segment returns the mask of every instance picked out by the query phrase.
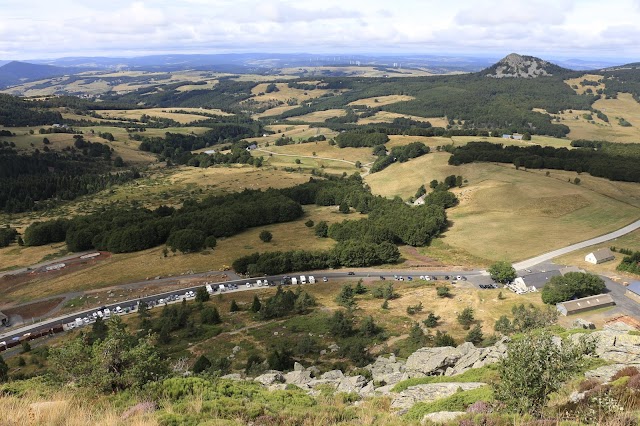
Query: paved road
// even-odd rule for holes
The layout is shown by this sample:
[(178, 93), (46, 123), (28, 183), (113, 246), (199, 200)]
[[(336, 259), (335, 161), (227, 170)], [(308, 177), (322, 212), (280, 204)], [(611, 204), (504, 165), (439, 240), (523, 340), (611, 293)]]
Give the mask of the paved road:
[(619, 237), (623, 236), (640, 228), (640, 220), (635, 222), (616, 231), (594, 238), (581, 242), (559, 249), (513, 264), (513, 267), (517, 270), (522, 270), (530, 268), (536, 265), (560, 256), (594, 245), (609, 241)]
[[(316, 285), (323, 285), (322, 277), (327, 277), (330, 281), (336, 279), (378, 277), (392, 278), (396, 275), (417, 277), (421, 275), (437, 276), (440, 280), (446, 275), (451, 276), (462, 275), (472, 280), (480, 275), (480, 271), (427, 271), (403, 270), (397, 271), (381, 270), (355, 270), (351, 276), (345, 269), (340, 271), (321, 271), (301, 272), (294, 275), (278, 275), (259, 278), (266, 279), (279, 283), (282, 278), (286, 276), (312, 275), (316, 277)], [(77, 318), (81, 318), (96, 312), (98, 308), (93, 308), (49, 319), (33, 324), (26, 325), (12, 329), (0, 334), (0, 341), (8, 341), (16, 337), (20, 337), (26, 333), (33, 333), (40, 330), (46, 330), (54, 326), (72, 322)], [(188, 291), (196, 291), (201, 285), (175, 290), (105, 305), (103, 306), (112, 310), (118, 306), (123, 309), (128, 308), (132, 309), (140, 301), (148, 302), (155, 301), (168, 296), (182, 296)], [(249, 279), (243, 278), (214, 283), (214, 287), (221, 284), (237, 284), (239, 289), (227, 291), (228, 293), (257, 290), (264, 288), (255, 286), (247, 288), (245, 284), (248, 282), (255, 283), (257, 278)], [(204, 273), (197, 276), (204, 276), (208, 273)]]

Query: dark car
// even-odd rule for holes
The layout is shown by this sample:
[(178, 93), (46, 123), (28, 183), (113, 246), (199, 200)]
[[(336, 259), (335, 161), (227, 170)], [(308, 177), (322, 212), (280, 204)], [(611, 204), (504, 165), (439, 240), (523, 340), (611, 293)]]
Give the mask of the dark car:
[(379, 276), (379, 279), (381, 280), (385, 280), (387, 279), (383, 276)]
[(355, 272), (351, 272), (353, 271), (347, 273), (349, 274), (347, 275), (351, 276), (355, 275)]

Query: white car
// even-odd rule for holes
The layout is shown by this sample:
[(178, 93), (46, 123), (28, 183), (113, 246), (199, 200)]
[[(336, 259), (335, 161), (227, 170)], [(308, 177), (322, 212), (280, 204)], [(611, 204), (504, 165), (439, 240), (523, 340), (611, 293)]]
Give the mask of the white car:
[(246, 287), (248, 288), (252, 287), (251, 283), (246, 283)]
[(119, 306), (118, 305), (115, 309), (115, 312), (119, 314), (122, 313), (122, 308)]

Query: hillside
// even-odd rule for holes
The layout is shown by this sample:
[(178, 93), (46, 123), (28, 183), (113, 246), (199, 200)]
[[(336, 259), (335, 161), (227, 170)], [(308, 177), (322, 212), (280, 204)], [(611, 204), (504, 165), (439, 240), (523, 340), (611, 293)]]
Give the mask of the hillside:
[(0, 88), (22, 83), (28, 81), (36, 80), (69, 74), (74, 74), (81, 70), (77, 68), (65, 68), (49, 65), (34, 64), (16, 61), (12, 61), (0, 67)]
[(528, 56), (524, 56), (514, 53), (512, 53), (490, 67), (479, 73), (487, 77), (500, 78), (533, 78), (567, 74), (572, 71), (536, 57)]

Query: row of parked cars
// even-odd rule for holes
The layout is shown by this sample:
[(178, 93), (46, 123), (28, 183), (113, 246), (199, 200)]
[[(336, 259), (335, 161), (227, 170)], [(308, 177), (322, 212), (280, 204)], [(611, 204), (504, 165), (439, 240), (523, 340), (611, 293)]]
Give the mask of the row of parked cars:
[[(460, 281), (466, 281), (467, 279), (466, 277), (461, 275), (455, 276), (444, 275), (444, 276), (440, 277), (445, 280)], [(439, 279), (437, 276), (429, 275), (422, 275), (418, 277), (420, 280), (429, 281), (435, 281)], [(397, 281), (404, 281), (406, 277), (394, 275), (394, 279)], [(408, 275), (406, 278), (407, 281), (412, 281), (413, 277)], [(385, 280), (385, 276), (379, 276), (380, 280)]]
[[(101, 307), (96, 311), (83, 317), (79, 317), (70, 323), (64, 324), (64, 330), (70, 330), (78, 327), (82, 327), (94, 323), (99, 318), (104, 320), (108, 319), (113, 315), (129, 314), (138, 310), (139, 302), (135, 304), (126, 306), (117, 306), (112, 309), (105, 307)], [(156, 306), (162, 306), (169, 303), (182, 301), (183, 299), (190, 300), (195, 298), (195, 291), (188, 291), (180, 295), (171, 295), (153, 300), (146, 301), (147, 307), (152, 308)]]

